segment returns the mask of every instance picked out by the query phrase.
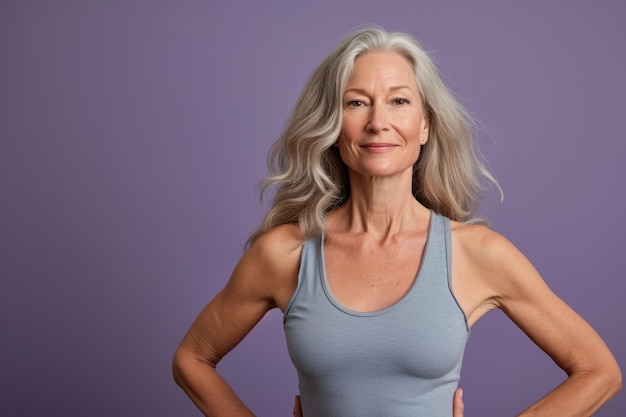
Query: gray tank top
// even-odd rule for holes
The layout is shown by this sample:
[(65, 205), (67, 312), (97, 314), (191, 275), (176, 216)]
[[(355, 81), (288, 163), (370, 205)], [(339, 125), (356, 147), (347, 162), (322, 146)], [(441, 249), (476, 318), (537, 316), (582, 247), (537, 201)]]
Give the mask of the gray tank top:
[(431, 211), (428, 236), (418, 274), (408, 292), (394, 304), (381, 310), (372, 312), (357, 312), (344, 307), (333, 297), (327, 281), (323, 253), (324, 234), (305, 242), (303, 246), (297, 288), (285, 312), (284, 325), (289, 354), (297, 370), (303, 415), (309, 417), (451, 417), (453, 394), (458, 385), (464, 349), (469, 333), (465, 316), (451, 291), (450, 274), (451, 237), (449, 220)]

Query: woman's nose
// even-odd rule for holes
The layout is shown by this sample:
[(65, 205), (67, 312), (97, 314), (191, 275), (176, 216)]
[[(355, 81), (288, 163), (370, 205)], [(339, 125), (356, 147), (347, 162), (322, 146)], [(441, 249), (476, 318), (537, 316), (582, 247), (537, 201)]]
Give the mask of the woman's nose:
[(384, 106), (378, 105), (373, 105), (370, 110), (369, 119), (365, 129), (369, 132), (376, 133), (382, 131), (387, 130), (389, 126), (389, 115), (387, 110)]

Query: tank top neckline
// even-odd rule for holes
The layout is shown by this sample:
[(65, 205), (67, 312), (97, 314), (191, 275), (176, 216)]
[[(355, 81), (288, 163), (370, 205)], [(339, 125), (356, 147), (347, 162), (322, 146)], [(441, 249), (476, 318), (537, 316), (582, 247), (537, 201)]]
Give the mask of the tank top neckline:
[(381, 309), (370, 311), (359, 311), (348, 308), (338, 301), (333, 295), (328, 282), (325, 258), (324, 253), (324, 245), (325, 235), (323, 230), (321, 233), (319, 247), (320, 254), (319, 258), (320, 278), (323, 290), (328, 300), (335, 308), (348, 315), (360, 317), (371, 317), (380, 315), (391, 311), (401, 305), (414, 295), (423, 280), (422, 277), (425, 266), (430, 258), (431, 247), (433, 246), (436, 213), (430, 209), (429, 223), (426, 241), (418, 270), (411, 285), (405, 294), (388, 306)]

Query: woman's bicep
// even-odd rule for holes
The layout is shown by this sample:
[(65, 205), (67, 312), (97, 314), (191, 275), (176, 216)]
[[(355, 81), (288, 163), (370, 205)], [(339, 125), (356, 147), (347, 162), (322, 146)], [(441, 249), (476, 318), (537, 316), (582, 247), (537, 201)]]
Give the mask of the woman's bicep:
[(180, 348), (215, 366), (220, 359), (237, 345), (245, 336), (263, 317), (271, 309), (281, 304), (284, 294), (289, 294), (290, 289), (296, 285), (299, 256), (297, 249), (284, 231), (278, 230), (260, 239), (245, 253), (235, 268), (227, 284), (208, 304), (197, 317), (181, 343)]
[(592, 327), (551, 290), (528, 259), (503, 237), (496, 244), (500, 246), (495, 249), (497, 260), (492, 260), (494, 266), (491, 270), (491, 282), (497, 295), (495, 300), (499, 308), (565, 371), (569, 374), (605, 366), (613, 361), (612, 355), (602, 340)]
[(185, 350), (191, 354), (195, 354), (198, 359), (205, 361), (215, 366), (222, 357), (236, 346), (272, 306), (271, 301), (259, 295), (254, 295), (254, 288), (242, 288), (242, 284), (234, 273), (227, 285), (204, 307), (191, 326), (180, 345), (179, 350)]

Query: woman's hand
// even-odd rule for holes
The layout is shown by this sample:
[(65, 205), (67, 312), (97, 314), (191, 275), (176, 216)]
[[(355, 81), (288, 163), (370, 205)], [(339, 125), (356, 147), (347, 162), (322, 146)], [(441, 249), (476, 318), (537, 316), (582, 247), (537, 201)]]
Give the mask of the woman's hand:
[[(463, 392), (461, 388), (458, 388), (455, 392), (453, 399), (453, 413), (452, 417), (464, 417), (464, 405), (462, 397), (463, 396)], [(302, 411), (300, 401), (300, 397), (299, 395), (295, 397), (295, 403), (294, 407), (293, 412), (294, 417), (302, 417)]]
[(458, 388), (455, 392), (453, 399), (453, 417), (464, 417), (464, 413), (463, 392), (461, 388)]
[(302, 411), (300, 401), (300, 396), (298, 395), (296, 396), (295, 397), (295, 403), (294, 407), (293, 412), (294, 417), (303, 417), (302, 415)]

